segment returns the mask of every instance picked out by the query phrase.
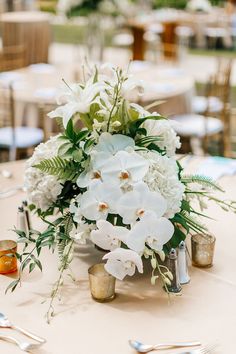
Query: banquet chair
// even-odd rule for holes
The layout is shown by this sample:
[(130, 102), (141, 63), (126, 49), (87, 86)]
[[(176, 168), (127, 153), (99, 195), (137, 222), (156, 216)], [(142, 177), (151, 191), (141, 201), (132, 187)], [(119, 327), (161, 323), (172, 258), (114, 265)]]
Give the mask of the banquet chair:
[(213, 82), (210, 87), (212, 92), (207, 92), (207, 97), (201, 96), (195, 96), (192, 101), (192, 111), (197, 114), (205, 114), (206, 111), (211, 114), (215, 116), (219, 116), (224, 108), (225, 101), (229, 101), (230, 85), (230, 80), (232, 68), (232, 59), (224, 58), (218, 60), (217, 70), (214, 75), (210, 77), (209, 81)]
[[(171, 116), (178, 123), (175, 128), (178, 135), (179, 135), (185, 139), (189, 140), (190, 149), (196, 154), (204, 155), (208, 153), (209, 143), (217, 139), (219, 146), (219, 154), (226, 156), (231, 156), (230, 137), (230, 108), (228, 100), (229, 100), (229, 90), (228, 77), (226, 81), (216, 85), (215, 81), (210, 81), (206, 87), (206, 95), (208, 104), (203, 115), (192, 113), (188, 114)], [(219, 118), (213, 117), (211, 116), (209, 102), (209, 94), (216, 88), (223, 92), (223, 106)]]
[(13, 70), (19, 69), (25, 67), (25, 49), (24, 45), (19, 45), (15, 46), (4, 46), (0, 52), (0, 72), (8, 71)]
[(15, 109), (14, 92), (13, 85), (11, 84), (7, 86), (0, 86), (0, 151), (8, 151), (10, 161), (16, 160), (20, 155), (20, 153), (27, 152), (28, 149), (37, 146), (44, 138), (44, 134), (42, 129), (38, 128), (31, 127), (25, 126), (18, 126), (16, 120)]

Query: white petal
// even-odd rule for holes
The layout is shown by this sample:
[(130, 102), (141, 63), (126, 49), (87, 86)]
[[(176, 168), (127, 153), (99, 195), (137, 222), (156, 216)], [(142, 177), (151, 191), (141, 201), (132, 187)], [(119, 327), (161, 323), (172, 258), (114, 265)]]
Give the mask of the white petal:
[(167, 219), (163, 217), (160, 217), (155, 223), (155, 234), (153, 229), (153, 235), (151, 235), (156, 241), (155, 243), (155, 240), (152, 244), (153, 249), (160, 251), (163, 249), (163, 245), (167, 243), (171, 238), (173, 235), (174, 231), (174, 227), (172, 223)]
[(128, 147), (130, 147), (134, 148), (135, 147), (135, 143), (133, 139), (127, 136), (126, 136), (119, 134), (112, 135), (109, 133), (102, 133), (100, 137), (99, 141), (96, 147), (96, 151), (104, 151), (109, 153), (113, 155), (119, 151), (124, 150)]
[(143, 253), (143, 252), (145, 248), (145, 244), (147, 236), (147, 225), (141, 221), (139, 221), (133, 226), (128, 235), (126, 243), (129, 248), (139, 253)]
[(116, 278), (120, 280), (123, 280), (126, 275), (127, 275), (126, 270), (124, 266), (121, 261), (114, 259), (110, 259), (112, 260), (108, 260), (104, 267), (108, 273), (112, 275)]

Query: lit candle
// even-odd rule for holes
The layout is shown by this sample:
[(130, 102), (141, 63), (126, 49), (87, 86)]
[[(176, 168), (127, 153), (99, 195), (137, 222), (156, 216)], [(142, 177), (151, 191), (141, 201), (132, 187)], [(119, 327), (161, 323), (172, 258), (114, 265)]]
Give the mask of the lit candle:
[(15, 255), (17, 251), (17, 244), (15, 241), (7, 240), (4, 240), (0, 241), (0, 274), (7, 274), (12, 273), (17, 271), (17, 259)]
[(214, 252), (215, 244), (215, 237), (211, 235), (199, 234), (197, 234), (192, 236), (191, 240), (192, 252), (192, 264), (197, 267), (211, 267), (213, 263)]
[(93, 299), (99, 302), (107, 302), (113, 300), (115, 297), (115, 285), (116, 279), (105, 270), (103, 262), (99, 264), (96, 264), (92, 266), (88, 269), (89, 277), (90, 288), (91, 294)]

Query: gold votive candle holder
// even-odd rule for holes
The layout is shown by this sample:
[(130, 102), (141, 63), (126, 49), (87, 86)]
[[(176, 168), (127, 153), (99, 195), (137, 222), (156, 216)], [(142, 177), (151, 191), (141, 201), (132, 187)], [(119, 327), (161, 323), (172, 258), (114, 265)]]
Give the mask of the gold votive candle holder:
[(15, 241), (9, 240), (1, 240), (0, 243), (0, 274), (9, 274), (17, 271), (17, 259), (15, 253), (16, 255), (17, 249), (17, 244)]
[(90, 287), (91, 295), (93, 299), (99, 302), (107, 302), (112, 301), (115, 297), (115, 286), (116, 278), (115, 278), (106, 271), (104, 267), (104, 263), (100, 263), (92, 266), (88, 269)]
[(215, 245), (216, 238), (212, 235), (200, 234), (196, 234), (191, 237), (192, 258), (192, 262), (193, 266), (205, 268), (211, 267), (213, 264), (214, 253)]

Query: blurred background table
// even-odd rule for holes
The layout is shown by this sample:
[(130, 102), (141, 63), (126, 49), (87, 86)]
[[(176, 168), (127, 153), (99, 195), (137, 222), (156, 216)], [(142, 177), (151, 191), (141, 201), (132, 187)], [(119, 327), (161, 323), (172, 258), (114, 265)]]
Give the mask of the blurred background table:
[(20, 46), (24, 46), (25, 50), (25, 65), (31, 65), (29, 64), (48, 62), (48, 55), (49, 45), (51, 40), (50, 19), (50, 15), (45, 13), (37, 12), (32, 12), (17, 12), (5, 13), (1, 15), (0, 20), (1, 26), (3, 47)]

